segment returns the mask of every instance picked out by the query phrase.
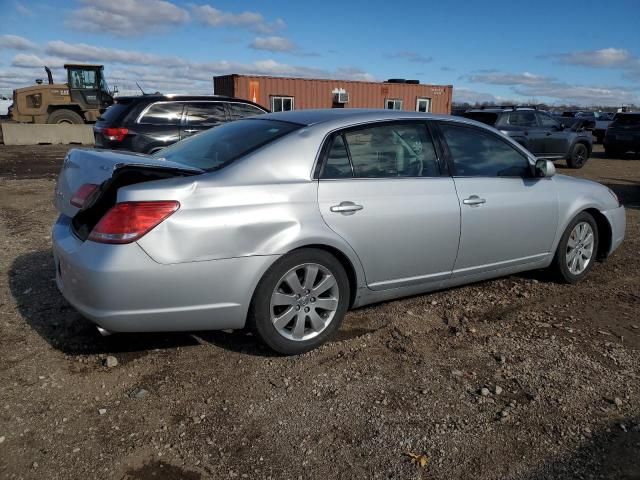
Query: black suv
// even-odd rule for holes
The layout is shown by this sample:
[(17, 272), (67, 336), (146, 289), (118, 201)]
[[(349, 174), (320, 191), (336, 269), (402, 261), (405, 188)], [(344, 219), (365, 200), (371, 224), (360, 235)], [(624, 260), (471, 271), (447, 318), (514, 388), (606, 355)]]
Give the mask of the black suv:
[(604, 146), (605, 150), (608, 155), (620, 155), (632, 150), (636, 153), (640, 153), (640, 112), (638, 113), (617, 113), (606, 131), (604, 139)]
[(569, 129), (548, 114), (533, 107), (503, 106), (469, 110), (463, 116), (492, 126), (522, 145), (537, 157), (553, 160), (565, 159), (569, 168), (581, 168), (587, 161), (592, 150), (592, 133), (579, 126)]
[(156, 94), (131, 97), (118, 97), (113, 105), (109, 107), (94, 125), (95, 146), (99, 148), (120, 149), (149, 154), (199, 132), (227, 122), (254, 115), (266, 113), (265, 109), (259, 105), (245, 100), (219, 96), (185, 96)]

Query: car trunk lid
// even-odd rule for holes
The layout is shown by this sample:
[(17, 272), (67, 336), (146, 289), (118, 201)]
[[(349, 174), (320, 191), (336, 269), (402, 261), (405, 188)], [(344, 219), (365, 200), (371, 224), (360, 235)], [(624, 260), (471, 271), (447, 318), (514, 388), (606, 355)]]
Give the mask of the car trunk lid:
[[(158, 158), (140, 154), (95, 150), (75, 149), (69, 152), (65, 159), (56, 185), (54, 203), (57, 210), (64, 215), (73, 218), (82, 210), (89, 209), (108, 193), (112, 193), (122, 186), (176, 176), (196, 175), (204, 172), (200, 169)], [(96, 193), (90, 196), (90, 201), (81, 207), (72, 204), (71, 201), (82, 186), (88, 184), (97, 185)]]

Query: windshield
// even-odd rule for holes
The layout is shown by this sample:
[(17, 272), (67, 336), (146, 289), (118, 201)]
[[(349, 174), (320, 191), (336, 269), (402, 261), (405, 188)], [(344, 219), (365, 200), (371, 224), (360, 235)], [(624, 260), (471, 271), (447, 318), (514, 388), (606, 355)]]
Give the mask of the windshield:
[(235, 160), (296, 130), (302, 128), (302, 125), (272, 120), (252, 119), (245, 119), (232, 122), (210, 129), (181, 141), (158, 152), (152, 156), (195, 167), (209, 171), (217, 170), (231, 163)]

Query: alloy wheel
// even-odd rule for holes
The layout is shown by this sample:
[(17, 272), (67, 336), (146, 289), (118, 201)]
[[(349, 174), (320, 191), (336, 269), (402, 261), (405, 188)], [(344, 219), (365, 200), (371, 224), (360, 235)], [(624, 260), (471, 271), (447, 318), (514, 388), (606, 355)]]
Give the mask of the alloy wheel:
[(290, 340), (299, 341), (305, 341), (315, 337), (327, 328), (335, 316), (339, 302), (339, 290), (337, 282), (333, 274), (325, 266), (315, 263), (305, 263), (291, 269), (283, 275), (277, 283), (271, 297), (270, 308), (270, 316), (272, 324), (280, 335)]
[(575, 225), (570, 234), (567, 243), (566, 258), (565, 256), (567, 266), (571, 274), (575, 275), (579, 275), (586, 270), (592, 259), (594, 251), (594, 234), (592, 226), (587, 222), (580, 222)]

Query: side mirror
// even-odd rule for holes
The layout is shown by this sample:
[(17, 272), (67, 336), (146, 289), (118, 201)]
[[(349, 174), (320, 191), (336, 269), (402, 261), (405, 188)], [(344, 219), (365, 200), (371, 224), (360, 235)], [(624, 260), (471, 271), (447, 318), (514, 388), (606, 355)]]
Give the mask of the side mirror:
[(538, 159), (535, 165), (535, 169), (536, 177), (552, 177), (556, 172), (555, 166), (553, 162), (549, 160), (543, 159)]

